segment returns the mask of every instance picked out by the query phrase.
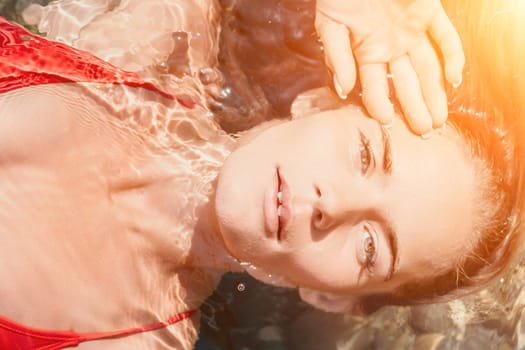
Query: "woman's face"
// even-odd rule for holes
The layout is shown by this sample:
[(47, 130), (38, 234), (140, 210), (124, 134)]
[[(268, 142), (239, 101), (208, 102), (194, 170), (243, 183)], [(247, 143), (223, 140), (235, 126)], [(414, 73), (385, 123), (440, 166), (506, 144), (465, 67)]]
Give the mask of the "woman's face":
[(459, 137), (452, 129), (425, 140), (412, 134), (400, 120), (396, 120), (392, 128), (387, 131), (355, 107), (348, 107), (286, 122), (265, 130), (235, 150), (226, 161), (219, 175), (215, 206), (221, 236), (230, 253), (241, 260), (250, 262), (270, 273), (281, 275), (293, 284), (333, 292), (385, 292), (412, 278), (428, 276), (453, 266), (457, 258), (465, 253), (473, 224), (474, 171)]

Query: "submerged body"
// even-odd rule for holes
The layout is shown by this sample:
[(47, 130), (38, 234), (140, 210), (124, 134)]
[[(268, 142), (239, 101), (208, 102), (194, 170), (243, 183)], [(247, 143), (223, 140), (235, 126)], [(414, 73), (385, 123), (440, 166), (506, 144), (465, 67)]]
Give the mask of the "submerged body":
[[(195, 233), (199, 208), (207, 203), (212, 181), (202, 183), (203, 177), (213, 179), (231, 144), (230, 137), (220, 133), (208, 118), (205, 110), (198, 105), (190, 109), (160, 90), (107, 84), (108, 80), (130, 85), (139, 85), (140, 78), (112, 67), (105, 67), (91, 56), (33, 37), (32, 46), (46, 46), (46, 54), (80, 58), (98, 68), (96, 75), (79, 71), (75, 77), (66, 74), (71, 72), (56, 59), (52, 70), (49, 65), (26, 67), (29, 73), (15, 69), (28, 55), (23, 45), (6, 45), (2, 48), (10, 53), (10, 60), (2, 64), (4, 93), (0, 95), (0, 123), (1, 143), (0, 192), (5, 200), (0, 216), (2, 223), (2, 255), (7, 261), (0, 270), (0, 277), (10, 283), (1, 285), (2, 307), (0, 315), (31, 327), (81, 332), (103, 332), (136, 327), (167, 319), (181, 313), (196, 309), (215, 287), (219, 276), (212, 256), (201, 266), (189, 252), (201, 244)], [(103, 344), (111, 349), (137, 347), (191, 347), (195, 339), (198, 317), (161, 330), (118, 340), (106, 340)], [(21, 29), (2, 22), (13, 34), (31, 36)], [(214, 149), (205, 152), (209, 138), (215, 141)], [(35, 83), (34, 76), (42, 77), (36, 82), (52, 84), (19, 87)], [(88, 83), (61, 83), (61, 79), (83, 81)], [(85, 345), (100, 348), (101, 344)]]

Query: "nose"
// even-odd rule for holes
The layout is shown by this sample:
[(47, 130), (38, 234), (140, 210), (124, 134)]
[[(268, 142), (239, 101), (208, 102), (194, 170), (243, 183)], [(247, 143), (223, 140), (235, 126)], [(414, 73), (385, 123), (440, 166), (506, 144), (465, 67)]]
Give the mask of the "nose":
[(317, 230), (326, 232), (331, 230), (335, 227), (344, 223), (354, 220), (359, 217), (359, 213), (365, 210), (369, 207), (369, 202), (362, 189), (357, 188), (351, 189), (344, 189), (326, 184), (321, 185), (317, 184), (314, 187), (316, 198), (313, 204), (312, 221), (313, 227)]
[(329, 230), (338, 224), (339, 219), (341, 215), (337, 213), (341, 210), (337, 206), (334, 190), (328, 186), (324, 186), (314, 185), (316, 195), (316, 199), (313, 204), (312, 223), (314, 228), (321, 231), (325, 231)]

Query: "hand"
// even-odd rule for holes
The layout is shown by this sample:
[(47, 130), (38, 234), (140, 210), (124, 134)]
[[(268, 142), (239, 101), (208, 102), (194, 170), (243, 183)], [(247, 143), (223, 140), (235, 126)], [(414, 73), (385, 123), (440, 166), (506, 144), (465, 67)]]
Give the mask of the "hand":
[(362, 89), (363, 104), (373, 118), (384, 124), (390, 124), (394, 116), (394, 109), (389, 97), (389, 89), (388, 76), (392, 79), (396, 97), (412, 130), (417, 134), (428, 135), (433, 129), (444, 125), (448, 115), (442, 69), (437, 50), (441, 52), (444, 62), (445, 79), (456, 88), (462, 82), (462, 71), (465, 59), (460, 39), (452, 24), (448, 18), (439, 0), (317, 0), (316, 19), (316, 29), (324, 46), (326, 63), (333, 73), (335, 88), (341, 98), (345, 98), (355, 85), (356, 75), (356, 62)]

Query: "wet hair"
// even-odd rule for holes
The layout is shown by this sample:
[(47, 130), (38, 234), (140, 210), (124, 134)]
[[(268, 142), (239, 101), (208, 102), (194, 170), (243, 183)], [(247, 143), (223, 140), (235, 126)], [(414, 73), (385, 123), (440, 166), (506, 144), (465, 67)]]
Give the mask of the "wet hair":
[[(420, 276), (387, 294), (356, 296), (362, 310), (368, 313), (384, 305), (406, 305), (442, 301), (470, 293), (484, 286), (507, 267), (519, 250), (523, 195), (524, 162), (520, 158), (525, 151), (522, 135), (525, 135), (525, 77), (521, 77), (521, 72), (525, 72), (525, 43), (520, 26), (525, 19), (525, 3), (512, 0), (443, 0), (443, 4), (463, 40), (467, 63), (460, 89), (448, 89), (449, 113), (447, 125), (457, 131), (465, 144), (467, 155), (474, 166), (477, 181), (474, 212), (475, 221), (472, 237), (464, 249), (467, 253), (450, 262), (450, 268), (431, 276)], [(240, 62), (239, 57), (245, 58), (247, 63), (226, 67), (227, 74), (234, 76), (242, 75), (241, 85), (236, 88), (244, 92), (237, 95), (236, 106), (242, 103), (246, 106), (261, 104), (264, 98), (268, 104), (278, 106), (277, 110), (266, 109), (265, 120), (289, 112), (290, 97), (299, 92), (297, 86), (305, 89), (328, 84), (329, 79), (320, 54), (313, 27), (313, 0), (283, 0), (276, 6), (275, 1), (222, 0), (231, 4), (230, 11), (235, 20), (224, 27), (222, 57), (229, 62)], [(251, 88), (265, 92), (255, 97), (247, 93)], [(254, 25), (249, 13), (257, 13), (258, 24)], [(262, 25), (275, 20), (279, 22), (273, 26)], [(273, 83), (268, 86), (268, 76), (274, 78)], [(295, 6), (294, 13), (286, 12)], [(277, 59), (280, 65), (271, 65)], [(296, 33), (293, 37), (286, 33)]]

